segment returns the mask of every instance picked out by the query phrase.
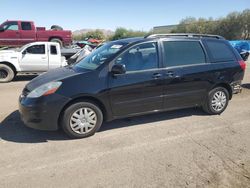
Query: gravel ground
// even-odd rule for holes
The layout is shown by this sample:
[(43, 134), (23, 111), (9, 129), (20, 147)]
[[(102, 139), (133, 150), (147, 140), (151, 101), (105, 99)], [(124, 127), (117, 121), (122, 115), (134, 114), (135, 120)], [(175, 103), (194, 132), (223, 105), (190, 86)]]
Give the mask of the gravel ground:
[(244, 88), (242, 93), (234, 96), (226, 111), (221, 116), (210, 116), (197, 109), (189, 109), (144, 116), (128, 119), (118, 120), (105, 124), (95, 136), (86, 139), (76, 140), (70, 140), (61, 132), (46, 132), (33, 130), (25, 127), (21, 121), (17, 109), (17, 101), (22, 89), (31, 77), (21, 77), (11, 83), (0, 85), (0, 180), (0, 187), (107, 187), (227, 187), (237, 188), (242, 187), (250, 187), (250, 63), (249, 61), (244, 83)]

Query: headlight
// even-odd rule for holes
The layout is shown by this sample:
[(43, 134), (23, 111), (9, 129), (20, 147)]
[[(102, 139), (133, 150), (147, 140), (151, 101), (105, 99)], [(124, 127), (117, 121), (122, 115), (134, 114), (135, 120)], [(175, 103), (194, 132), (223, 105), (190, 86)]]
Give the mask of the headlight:
[(27, 97), (30, 98), (37, 98), (43, 96), (45, 96), (55, 93), (60, 86), (61, 86), (62, 82), (58, 81), (56, 82), (52, 82), (42, 85), (39, 87), (35, 89), (31, 92), (29, 93)]

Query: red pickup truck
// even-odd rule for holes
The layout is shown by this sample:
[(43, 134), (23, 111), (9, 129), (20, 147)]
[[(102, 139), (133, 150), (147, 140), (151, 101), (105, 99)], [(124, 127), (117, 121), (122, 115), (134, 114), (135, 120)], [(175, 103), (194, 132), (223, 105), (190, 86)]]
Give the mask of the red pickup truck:
[(61, 30), (62, 29), (58, 30), (53, 29), (51, 30), (46, 30), (45, 27), (35, 27), (34, 22), (30, 21), (7, 21), (0, 25), (0, 46), (21, 46), (32, 42), (39, 41), (43, 42), (44, 41), (58, 42), (62, 46), (70, 45), (72, 42), (72, 35), (71, 31)]

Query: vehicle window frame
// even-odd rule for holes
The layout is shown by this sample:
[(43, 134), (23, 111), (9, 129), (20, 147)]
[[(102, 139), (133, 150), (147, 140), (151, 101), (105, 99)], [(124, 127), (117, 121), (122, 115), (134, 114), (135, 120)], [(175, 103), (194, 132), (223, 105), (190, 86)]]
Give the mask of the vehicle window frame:
[[(207, 65), (209, 62), (208, 55), (205, 47), (202, 41), (201, 40), (189, 39), (179, 39), (170, 38), (166, 39), (161, 39), (161, 43), (162, 55), (163, 53), (162, 58), (163, 60), (162, 64), (162, 68), (165, 69), (173, 68), (186, 67), (191, 67), (196, 66)], [(197, 42), (199, 43), (204, 54), (205, 60), (205, 62), (204, 63), (194, 64), (180, 65), (172, 66), (168, 66), (166, 63), (165, 50), (164, 45), (163, 43), (166, 42)]]
[[(58, 56), (57, 55), (59, 54), (57, 48), (57, 46), (52, 44), (51, 46), (50, 44), (50, 51), (49, 49), (50, 55)], [(56, 54), (52, 54), (51, 52), (52, 50), (51, 49), (52, 45), (56, 50)]]
[[(30, 46), (25, 49), (24, 51), (29, 55), (46, 55), (46, 45), (44, 44), (37, 44)], [(35, 46), (44, 46), (44, 53), (30, 53), (27, 51), (29, 47), (30, 48)]]
[[(216, 64), (217, 63), (221, 63), (230, 61), (231, 62), (237, 61), (237, 57), (234, 51), (232, 46), (226, 44), (226, 42), (222, 40), (214, 39), (207, 39), (205, 40), (204, 41), (204, 45), (207, 51), (208, 56), (210, 63)], [(213, 41), (225, 44), (231, 52), (233, 55), (234, 59), (230, 60), (225, 58), (226, 59), (222, 59), (218, 60), (214, 59), (211, 51), (209, 48), (209, 45), (208, 47), (207, 41)]]
[(112, 68), (116, 63), (117, 59), (118, 59), (130, 50), (135, 47), (143, 44), (152, 43), (156, 43), (157, 62), (157, 68), (141, 70), (131, 71), (127, 71), (123, 74), (121, 75), (130, 74), (139, 73), (143, 72), (147, 72), (151, 71), (158, 70), (161, 68), (160, 60), (161, 58), (160, 49), (160, 45), (158, 41), (156, 40), (152, 40), (154, 41), (146, 41), (138, 43), (132, 45), (127, 48), (121, 53), (111, 62), (110, 70), (110, 72)]
[[(19, 30), (19, 25), (17, 21), (10, 21), (3, 23), (2, 27), (4, 30), (5, 31), (15, 31), (15, 32)], [(13, 25), (17, 25), (17, 29), (15, 30), (7, 30), (3, 27), (7, 24), (9, 23), (16, 23)]]
[[(32, 24), (30, 22), (21, 22), (21, 30), (24, 31), (32, 31)], [(26, 30), (28, 29), (23, 29), (23, 24), (27, 24), (28, 23), (30, 25), (30, 29)]]

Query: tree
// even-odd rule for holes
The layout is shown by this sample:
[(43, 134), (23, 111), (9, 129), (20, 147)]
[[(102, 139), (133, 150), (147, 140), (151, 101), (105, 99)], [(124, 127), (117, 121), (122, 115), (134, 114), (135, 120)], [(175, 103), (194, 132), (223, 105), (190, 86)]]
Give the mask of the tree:
[(73, 36), (74, 40), (85, 40), (87, 38), (92, 38), (100, 40), (104, 40), (105, 39), (105, 35), (104, 34), (101, 30), (97, 29), (96, 30), (90, 31), (81, 35), (77, 35)]
[(136, 37), (142, 37), (148, 34), (147, 32), (141, 31), (130, 30), (120, 27), (121, 28), (117, 28), (113, 36), (110, 37), (110, 40), (116, 40), (125, 38)]
[(211, 18), (208, 19), (202, 18), (197, 19), (192, 17), (188, 17), (182, 20), (175, 30), (174, 28), (171, 32), (174, 33), (200, 33), (205, 34), (203, 33), (212, 34), (217, 34), (223, 36), (227, 39), (229, 40), (238, 39), (250, 39), (250, 9), (247, 9), (242, 12), (233, 12), (229, 14), (224, 18), (221, 18), (217, 20), (214, 20)]

